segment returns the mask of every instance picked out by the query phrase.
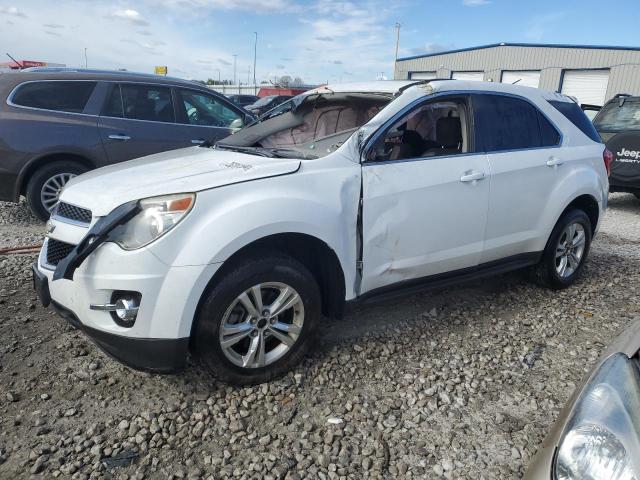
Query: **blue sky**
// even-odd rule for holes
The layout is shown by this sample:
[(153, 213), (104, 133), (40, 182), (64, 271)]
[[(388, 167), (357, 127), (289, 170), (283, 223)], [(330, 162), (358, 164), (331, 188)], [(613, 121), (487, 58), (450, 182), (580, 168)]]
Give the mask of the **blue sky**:
[(400, 57), (499, 42), (557, 43), (640, 46), (640, 35), (637, 25), (640, 14), (640, 0), (369, 0), (348, 2), (332, 0), (90, 0), (0, 0), (0, 56), (6, 51), (19, 59), (41, 60), (83, 67), (86, 47), (89, 67), (152, 71), (154, 65), (167, 65), (172, 75), (188, 78), (233, 78), (233, 55), (237, 54), (237, 78), (243, 82), (252, 77), (254, 31), (258, 33), (257, 79), (261, 81), (284, 75), (301, 78), (309, 83), (367, 80), (392, 75), (395, 40), (394, 23), (401, 22)]

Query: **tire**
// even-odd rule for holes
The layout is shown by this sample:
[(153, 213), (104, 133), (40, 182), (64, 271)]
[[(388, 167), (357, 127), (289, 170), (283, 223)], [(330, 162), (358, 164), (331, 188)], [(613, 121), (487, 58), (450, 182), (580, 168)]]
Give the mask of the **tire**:
[[(304, 265), (292, 258), (281, 254), (265, 252), (263, 256), (252, 256), (230, 270), (206, 292), (196, 317), (195, 333), (192, 339), (194, 357), (215, 376), (224, 382), (240, 386), (264, 383), (284, 375), (298, 364), (308, 350), (321, 317), (321, 295), (316, 280)], [(270, 317), (267, 307), (276, 305), (275, 296), (282, 295), (284, 306), (290, 303), (287, 298), (294, 299), (297, 292), (299, 301), (275, 317)], [(246, 305), (247, 300), (256, 308), (253, 286), (261, 285), (260, 294), (264, 307), (258, 319), (251, 315)], [(234, 341), (242, 335), (242, 340), (224, 349), (222, 345), (223, 340)], [(254, 357), (249, 356), (254, 341), (258, 349)], [(286, 298), (283, 286), (293, 289)], [(291, 335), (282, 330), (283, 325), (292, 331)], [(285, 335), (290, 346), (280, 340)], [(224, 335), (234, 329), (238, 332), (231, 335)], [(243, 294), (245, 302), (238, 300)], [(265, 352), (261, 358), (260, 352)]]
[[(539, 285), (556, 290), (567, 288), (574, 283), (581, 273), (589, 253), (592, 237), (591, 221), (584, 211), (575, 209), (567, 212), (559, 219), (550, 236), (540, 262), (533, 270), (534, 278)], [(584, 234), (584, 241), (579, 259), (576, 266), (576, 256), (569, 255), (565, 263), (566, 268), (562, 275), (562, 257), (557, 258), (557, 254), (562, 255), (560, 249), (566, 252), (566, 240), (570, 232), (568, 228), (573, 225), (577, 225), (574, 235), (575, 246), (571, 247), (576, 255), (578, 251), (580, 228)]]
[(62, 160), (44, 164), (44, 165), (38, 168), (28, 181), (25, 192), (28, 204), (31, 210), (37, 217), (43, 221), (47, 221), (50, 216), (50, 211), (47, 205), (43, 201), (43, 190), (47, 184), (46, 193), (50, 195), (54, 193), (54, 189), (59, 185), (63, 186), (69, 179), (88, 171), (86, 167), (74, 161), (66, 161)]
[(638, 193), (634, 193), (634, 195), (639, 201), (640, 199), (640, 192), (636, 192)]

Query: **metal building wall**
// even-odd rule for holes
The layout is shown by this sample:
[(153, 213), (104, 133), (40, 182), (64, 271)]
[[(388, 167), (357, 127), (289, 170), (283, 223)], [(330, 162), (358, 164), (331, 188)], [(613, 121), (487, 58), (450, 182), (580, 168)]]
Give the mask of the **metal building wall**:
[(609, 68), (610, 74), (607, 95), (608, 100), (618, 93), (625, 93), (640, 95), (640, 50), (626, 49), (546, 46), (500, 45), (486, 48), (481, 48), (398, 60), (394, 74), (394, 79), (408, 79), (411, 72), (420, 72), (437, 71), (437, 78), (450, 78), (453, 71), (485, 71), (484, 80), (500, 82), (502, 70), (541, 70), (540, 88), (554, 91), (561, 89), (562, 70)]

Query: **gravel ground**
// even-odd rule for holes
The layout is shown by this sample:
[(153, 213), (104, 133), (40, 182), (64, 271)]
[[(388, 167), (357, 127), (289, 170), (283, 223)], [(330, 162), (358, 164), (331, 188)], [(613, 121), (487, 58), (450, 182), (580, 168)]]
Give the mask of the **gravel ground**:
[[(316, 350), (285, 379), (256, 387), (238, 389), (219, 384), (192, 366), (179, 376), (154, 376), (131, 371), (105, 356), (93, 344), (50, 311), (40, 307), (32, 293), (28, 268), (35, 255), (0, 255), (0, 479), (8, 478), (230, 478), (519, 478), (574, 387), (605, 347), (640, 311), (638, 291), (640, 276), (640, 202), (630, 195), (611, 195), (610, 208), (580, 283), (565, 291), (553, 292), (535, 287), (520, 272), (454, 288), (411, 296), (392, 302), (363, 308), (341, 321), (327, 321)], [(0, 204), (0, 247), (39, 243), (43, 227), (20, 205)]]

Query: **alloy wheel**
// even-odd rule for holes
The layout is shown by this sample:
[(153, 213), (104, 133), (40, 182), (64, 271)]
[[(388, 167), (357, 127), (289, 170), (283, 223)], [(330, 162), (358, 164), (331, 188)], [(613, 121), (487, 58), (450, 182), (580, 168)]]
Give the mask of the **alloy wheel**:
[(278, 282), (267, 282), (255, 285), (239, 294), (226, 311), (221, 322), (219, 332), (219, 341), (223, 354), (234, 364), (243, 368), (258, 368), (266, 366), (278, 360), (290, 350), (299, 338), (304, 322), (304, 304), (298, 292), (291, 286)]
[(566, 226), (560, 235), (556, 249), (556, 255), (555, 259), (556, 265), (556, 271), (561, 278), (567, 278), (574, 274), (580, 265), (584, 253), (586, 242), (586, 235), (585, 230), (582, 224), (578, 222), (573, 222)]
[(41, 201), (43, 205), (48, 212), (52, 212), (59, 199), (59, 196), (63, 188), (70, 180), (77, 175), (70, 173), (60, 173), (53, 176), (44, 182), (41, 191)]

